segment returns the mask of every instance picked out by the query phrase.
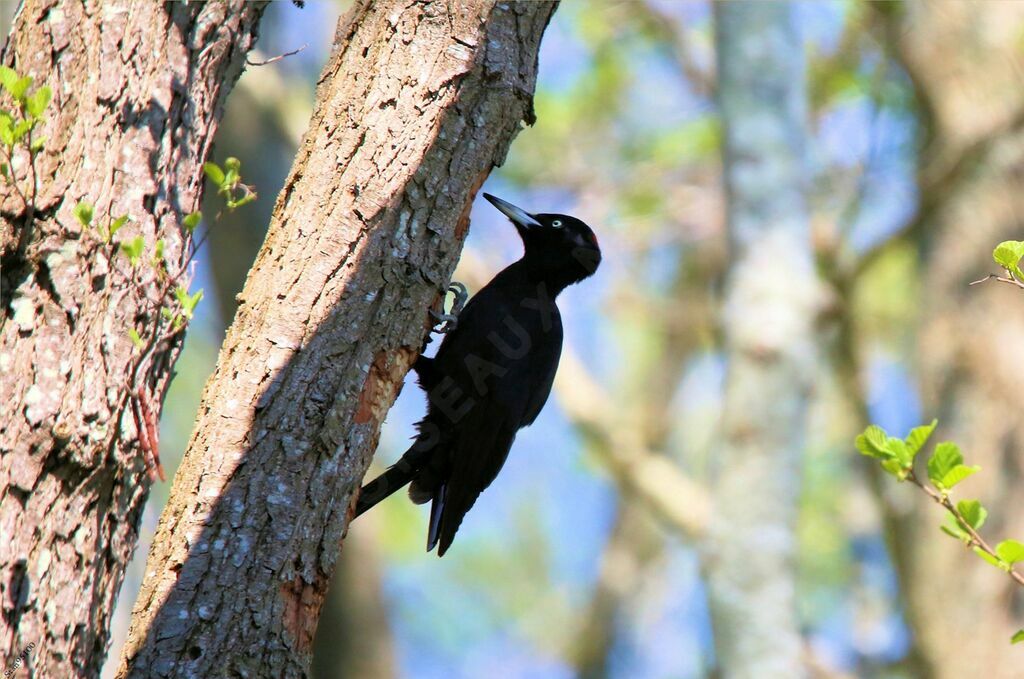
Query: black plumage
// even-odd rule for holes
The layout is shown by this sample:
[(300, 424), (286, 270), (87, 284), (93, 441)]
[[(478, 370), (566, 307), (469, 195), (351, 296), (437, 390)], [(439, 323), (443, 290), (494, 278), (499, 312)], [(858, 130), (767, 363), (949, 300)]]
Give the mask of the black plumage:
[(482, 491), (494, 480), (506, 459), (519, 429), (534, 422), (549, 396), (561, 352), (563, 334), (560, 314), (555, 299), (563, 289), (593, 274), (602, 259), (597, 240), (588, 225), (571, 216), (555, 214), (530, 214), (507, 202), (485, 193), (485, 197), (511, 220), (525, 244), (523, 257), (500, 272), (459, 314), (455, 328), (446, 335), (434, 359), (421, 356), (414, 366), (421, 387), (428, 393), (428, 412), (418, 424), (417, 440), (395, 465), (361, 490), (356, 510), (357, 516), (410, 481), (409, 497), (416, 503), (432, 502), (427, 550), (437, 545), (439, 557), (449, 548), (464, 517)]

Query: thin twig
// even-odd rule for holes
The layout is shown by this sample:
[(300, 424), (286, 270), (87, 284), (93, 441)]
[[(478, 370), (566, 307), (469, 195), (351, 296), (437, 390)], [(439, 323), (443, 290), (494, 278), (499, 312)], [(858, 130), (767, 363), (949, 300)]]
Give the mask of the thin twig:
[[(966, 544), (967, 548), (976, 547), (1001, 563), (1002, 560), (992, 547), (988, 544), (966, 520), (948, 497), (944, 494), (938, 492), (920, 481), (911, 470), (906, 479), (917, 486), (934, 501), (946, 509), (953, 516), (960, 528), (966, 532), (970, 539)], [(1009, 565), (1007, 572), (1010, 577), (1020, 585), (1024, 587), (1024, 576)]]
[(301, 52), (307, 48), (309, 44), (303, 44), (301, 47), (295, 50), (281, 54), (263, 61), (254, 62), (246, 58), (246, 64), (250, 66), (264, 66), (281, 60), (287, 57), (295, 55)]
[(972, 282), (968, 285), (973, 286), (985, 282), (991, 279), (995, 279), (997, 281), (1010, 284), (1022, 289), (1024, 289), (1024, 283), (1011, 274), (1008, 274), (1008, 277), (1002, 277), (996, 274), (989, 274), (989, 275), (981, 279)]

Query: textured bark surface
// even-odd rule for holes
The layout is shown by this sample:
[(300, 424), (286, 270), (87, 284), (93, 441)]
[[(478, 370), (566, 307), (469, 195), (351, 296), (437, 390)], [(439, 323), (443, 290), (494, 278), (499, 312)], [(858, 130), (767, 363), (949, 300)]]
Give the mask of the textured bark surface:
[(808, 213), (805, 201), (806, 161), (805, 61), (792, 9), (788, 4), (739, 1), (715, 5), (720, 104), (724, 127), (728, 225), (732, 250), (723, 320), (728, 360), (722, 419), (722, 442), (717, 453), (713, 497), (715, 507), (707, 541), (705, 567), (719, 665), (725, 678), (793, 679), (807, 675), (802, 660), (802, 641), (796, 617), (796, 522), (807, 403), (814, 367), (813, 327), (818, 303), (818, 289), (812, 261)]
[(279, 197), (267, 239), (248, 278), (239, 308), (203, 397), (196, 427), (157, 532), (118, 676), (125, 677), (199, 676), (306, 676), (319, 613), (347, 523), (347, 513), (376, 446), (381, 423), (431, 324), (427, 312), (447, 285), (467, 231), (470, 200), (493, 166), (501, 162), (523, 119), (531, 121), (538, 46), (554, 4), (541, 2), (505, 3), (474, 1), (455, 7), (443, 2), (358, 3), (339, 25), (334, 52), (321, 77), (315, 111), (292, 171)]
[[(282, 72), (270, 66), (245, 73), (232, 93), (216, 140), (218, 157), (235, 156), (240, 159), (247, 179), (260, 187), (260, 199), (243, 210), (222, 214), (217, 227), (209, 232), (209, 248), (204, 254), (209, 261), (217, 302), (226, 326), (233, 317), (238, 305), (236, 298), (261, 247), (277, 193), (265, 189), (284, 185), (312, 111), (313, 101), (283, 103), (288, 94)], [(359, 529), (347, 536), (323, 605), (314, 645), (311, 672), (314, 679), (389, 679), (398, 675), (397, 658), (388, 605), (382, 588), (383, 568), (380, 546), (381, 515), (371, 512), (359, 520)], [(215, 213), (223, 199), (211, 192), (206, 195), (207, 212)], [(258, 147), (250, 143), (257, 130), (261, 141)], [(125, 618), (123, 639), (130, 620)], [(114, 616), (115, 643), (118, 618)], [(249, 59), (262, 59), (256, 52)], [(130, 604), (125, 612), (130, 619)], [(117, 670), (116, 661), (109, 669)]]
[[(126, 213), (132, 218), (118, 237), (145, 236), (148, 253), (162, 237), (171, 261), (181, 252), (180, 219), (199, 204), (202, 169), (225, 98), (255, 38), (263, 3), (48, 2), (29, 1), (19, 11), (1, 61), (53, 90), (53, 100), (37, 133), (48, 137), (37, 163), (38, 187), (33, 224), (21, 253), (18, 246), (26, 227), (26, 206), (6, 183), (0, 196), (3, 325), (0, 340), (0, 399), (5, 405), (0, 433), (0, 658), (11, 659), (30, 643), (35, 645), (26, 663), (40, 677), (97, 676), (107, 648), (109, 619), (136, 536), (149, 485), (126, 392), (136, 353), (126, 332), (133, 327), (148, 341), (154, 318), (150, 285), (132, 286), (121, 268), (113, 267), (71, 214), (79, 199), (94, 204), (98, 222)], [(154, 351), (144, 388), (159, 401), (177, 353), (177, 342)], [(22, 155), (16, 168), (23, 188), (29, 185)]]

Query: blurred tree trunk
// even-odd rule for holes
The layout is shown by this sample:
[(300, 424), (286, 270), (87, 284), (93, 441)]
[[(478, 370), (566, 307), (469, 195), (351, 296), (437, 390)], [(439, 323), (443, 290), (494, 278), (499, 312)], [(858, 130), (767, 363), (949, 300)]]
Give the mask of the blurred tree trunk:
[(722, 439), (715, 463), (718, 467), (713, 484), (714, 512), (706, 544), (705, 563), (718, 660), (724, 677), (793, 678), (805, 676), (800, 632), (796, 616), (796, 522), (800, 488), (800, 472), (808, 394), (815, 364), (813, 329), (819, 294), (812, 261), (805, 191), (805, 58), (789, 4), (739, 1), (715, 5), (719, 100), (724, 128), (724, 167), (731, 254), (723, 319), (728, 365), (723, 406)]
[[(1024, 538), (1024, 421), (1021, 417), (1020, 385), (1024, 382), (1024, 301), (1018, 290), (998, 284), (968, 287), (967, 283), (995, 270), (990, 253), (999, 240), (1021, 238), (1024, 201), (1020, 178), (1024, 169), (1024, 97), (1020, 88), (1024, 61), (1018, 42), (1024, 23), (1024, 7), (1018, 3), (994, 3), (968, 7), (954, 1), (899, 4), (884, 14), (890, 48), (907, 71), (930, 129), (918, 161), (919, 206), (906, 238), (922, 251), (923, 310), (917, 348), (925, 419), (940, 418), (940, 439), (957, 441), (969, 463), (980, 464), (984, 470), (956, 489), (955, 498), (979, 498), (991, 511), (982, 532), (995, 538)], [(982, 668), (989, 679), (1021, 677), (1021, 648), (1009, 645), (1009, 636), (1024, 624), (1024, 596), (1008, 578), (933, 528), (943, 519), (932, 502), (914, 493), (912, 503), (894, 507), (905, 573), (914, 631), (937, 677), (953, 679), (968, 676)]]
[(629, 605), (645, 580), (653, 575), (650, 566), (664, 550), (664, 541), (645, 508), (624, 498), (618, 505), (612, 531), (603, 549), (597, 579), (590, 599), (580, 617), (581, 624), (571, 650), (575, 676), (579, 679), (605, 679), (613, 675), (613, 656), (621, 631), (631, 626), (623, 620), (630, 614)]
[(247, 280), (237, 314), (204, 395), (197, 425), (160, 523), (119, 672), (120, 677), (244, 675), (307, 677), (313, 637), (353, 500), (376, 446), (380, 425), (432, 322), (426, 312), (446, 287), (468, 227), (469, 206), (478, 187), (504, 156), (523, 119), (532, 122), (532, 99), (540, 38), (554, 8), (553, 3), (497, 3), (479, 0), (452, 11), (447, 3), (418, 3), (406, 6), (361, 1), (339, 25), (333, 54), (321, 76), (314, 115), (289, 178), (278, 200), (266, 241)]
[[(198, 206), (202, 191), (202, 171), (224, 102), (255, 39), (264, 3), (83, 3), (48, 0), (23, 3), (16, 17), (1, 62), (51, 88), (54, 97), (35, 134), (47, 138), (33, 174), (25, 163), (13, 167), (31, 207), (4, 181), (0, 204), (3, 321), (0, 339), (0, 395), (7, 414), (0, 430), (0, 656), (9, 662), (31, 643), (27, 664), (38, 676), (97, 676), (107, 649), (112, 608), (133, 549), (149, 485), (132, 411), (142, 397), (158, 417), (161, 399), (180, 347), (181, 334), (156, 346), (142, 365), (127, 332), (134, 327), (146, 344), (154, 336), (159, 302), (144, 267), (128, 271), (97, 251), (100, 246), (93, 233), (85, 233), (71, 211), (79, 200), (94, 204), (97, 224), (126, 213), (131, 218), (118, 237), (144, 236), (148, 258), (157, 239), (163, 239), (170, 262), (182, 255), (181, 218)], [(141, 375), (134, 394), (129, 394), (132, 374)]]

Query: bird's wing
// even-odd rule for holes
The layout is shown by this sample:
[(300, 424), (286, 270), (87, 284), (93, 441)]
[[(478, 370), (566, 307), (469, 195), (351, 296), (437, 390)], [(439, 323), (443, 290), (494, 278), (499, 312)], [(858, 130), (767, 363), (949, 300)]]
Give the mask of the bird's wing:
[(495, 478), (506, 460), (518, 429), (520, 416), (509, 412), (494, 401), (484, 401), (475, 407), (460, 424), (458, 434), (450, 448), (451, 474), (435, 501), (441, 503), (436, 531), (432, 530), (428, 546), (439, 540), (438, 556), (442, 556), (451, 544), (464, 516), (471, 508), (480, 494)]
[(531, 372), (530, 399), (527, 403), (521, 427), (531, 425), (537, 417), (545, 404), (552, 388), (560, 358), (563, 340), (563, 331), (560, 317), (556, 311), (550, 331), (549, 339), (537, 348), (532, 358), (536, 368)]
[[(437, 489), (428, 546), (438, 543), (440, 556), (450, 545), (464, 517), (481, 493), (494, 479), (503, 465), (519, 428), (532, 422), (547, 399), (561, 349), (562, 330), (556, 307), (545, 317), (535, 311), (517, 304), (499, 289), (489, 286), (476, 295), (460, 316), (457, 328), (446, 336), (434, 361), (441, 373), (448, 375), (471, 404), (450, 427), (445, 447), (450, 471), (443, 487)], [(495, 333), (504, 341), (504, 349), (494, 342)]]

